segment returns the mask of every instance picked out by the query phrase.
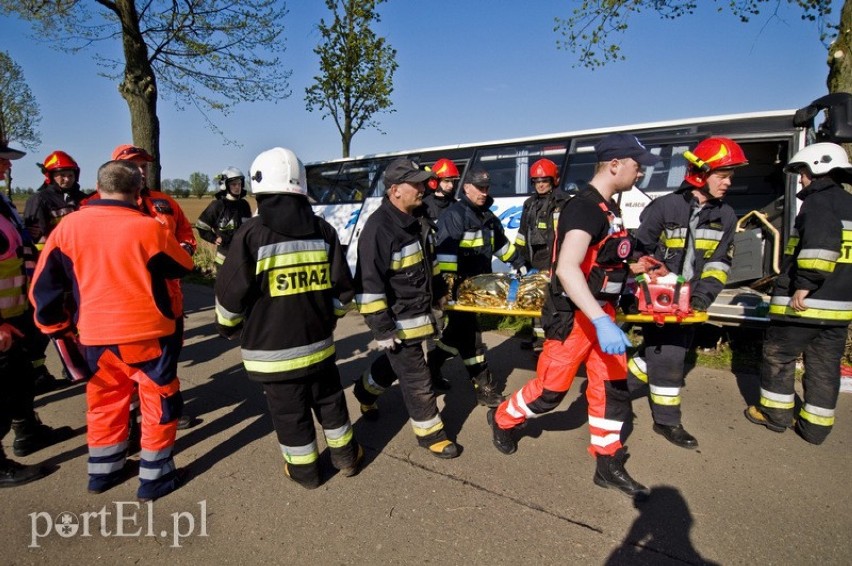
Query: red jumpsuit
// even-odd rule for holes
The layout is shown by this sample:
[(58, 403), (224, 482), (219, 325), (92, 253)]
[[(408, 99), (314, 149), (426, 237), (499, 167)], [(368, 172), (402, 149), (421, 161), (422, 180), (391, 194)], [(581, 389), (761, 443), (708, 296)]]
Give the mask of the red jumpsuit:
[[(593, 323), (563, 294), (558, 278), (554, 278), (542, 317), (546, 338), (537, 366), (537, 375), (498, 407), (494, 419), (501, 429), (511, 429), (520, 425), (528, 418), (554, 410), (564, 398), (582, 364), (586, 365), (588, 380), (587, 391), (590, 440), (589, 452), (593, 455), (613, 455), (622, 447), (621, 430), (632, 411), (626, 383), (627, 371), (625, 355), (606, 354), (601, 350)], [(581, 267), (589, 282), (590, 288), (606, 313), (614, 319), (616, 301), (627, 277), (627, 267), (622, 258), (629, 256), (629, 240), (617, 214), (595, 189), (587, 189), (569, 202), (560, 215), (557, 240), (560, 245), (568, 231), (579, 229), (592, 235), (591, 246)]]
[[(37, 264), (30, 295), (35, 311), (36, 323), (45, 334), (59, 335), (76, 330), (93, 376), (87, 384), (87, 426), (89, 491), (100, 492), (114, 484), (121, 475), (126, 459), (129, 405), (134, 386), (138, 384), (142, 415), (142, 430), (138, 497), (152, 499), (169, 493), (178, 486), (172, 455), (178, 418), (183, 404), (176, 372), (181, 339), (168, 281), (189, 273), (193, 266), (192, 259), (164, 227), (128, 204), (113, 200), (100, 199), (91, 202), (63, 221), (49, 237)], [(75, 300), (69, 305), (65, 299), (70, 295)]]

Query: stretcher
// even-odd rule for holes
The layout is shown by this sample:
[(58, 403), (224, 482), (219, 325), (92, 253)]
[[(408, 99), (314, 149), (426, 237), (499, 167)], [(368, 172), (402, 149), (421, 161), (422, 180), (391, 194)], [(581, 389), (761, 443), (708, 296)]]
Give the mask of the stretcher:
[[(468, 312), (482, 314), (489, 314), (503, 316), (513, 316), (537, 318), (541, 318), (541, 311), (502, 307), (487, 307), (463, 305), (456, 303), (445, 305), (445, 311)], [(668, 315), (663, 318), (663, 323), (670, 324), (694, 324), (706, 322), (708, 319), (708, 312), (695, 312), (688, 316), (680, 318), (673, 315)], [(653, 314), (623, 314), (619, 313), (616, 318), (617, 322), (642, 323), (653, 323), (658, 321)]]

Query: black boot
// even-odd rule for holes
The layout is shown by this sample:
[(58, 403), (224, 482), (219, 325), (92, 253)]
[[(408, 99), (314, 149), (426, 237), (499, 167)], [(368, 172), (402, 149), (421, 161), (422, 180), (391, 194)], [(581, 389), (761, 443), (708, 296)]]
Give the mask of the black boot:
[(307, 464), (295, 464), (285, 463), (284, 470), (287, 477), (296, 483), (307, 489), (314, 489), (319, 487), (321, 483), (320, 471), (318, 461)]
[(477, 404), (491, 408), (495, 408), (506, 399), (500, 393), (495, 384), (492, 376), (489, 370), (485, 369), (473, 378), (473, 382), (475, 390)]
[(649, 489), (636, 481), (629, 475), (624, 466), (627, 455), (626, 450), (622, 447), (612, 457), (598, 454), (596, 458), (596, 471), (593, 480), (596, 485), (607, 488), (617, 489), (627, 496), (639, 501), (646, 500), (650, 493)]
[(495, 446), (501, 453), (509, 455), (517, 451), (517, 443), (510, 428), (509, 430), (500, 428), (495, 419), (496, 409), (492, 407), (487, 414), (487, 421), (492, 429), (493, 442)]
[(670, 442), (680, 447), (690, 449), (694, 449), (698, 447), (697, 439), (687, 432), (681, 424), (672, 426), (655, 423), (653, 426), (653, 430), (664, 437)]
[(42, 365), (35, 369), (34, 368), (35, 378), (34, 386), (36, 395), (39, 395), (47, 393), (59, 388), (59, 382), (49, 371), (46, 366)]
[(13, 444), (13, 453), (17, 456), (22, 457), (46, 447), (68, 439), (73, 435), (73, 428), (66, 426), (55, 429), (42, 423), (34, 412), (32, 417), (28, 419), (16, 420), (12, 421), (12, 427), (15, 437)]
[(451, 383), (442, 373), (441, 368), (446, 359), (446, 357), (440, 353), (441, 351), (437, 349), (430, 351), (427, 357), (427, 365), (430, 372), (433, 388), (436, 391), (448, 391), (451, 387)]
[(364, 454), (363, 449), (356, 441), (352, 440), (344, 446), (337, 448), (330, 448), (330, 453), (332, 465), (345, 477), (351, 477), (355, 475), (359, 472), (363, 460)]
[(26, 466), (0, 455), (0, 488), (13, 487), (31, 482), (44, 476), (46, 471), (40, 466)]

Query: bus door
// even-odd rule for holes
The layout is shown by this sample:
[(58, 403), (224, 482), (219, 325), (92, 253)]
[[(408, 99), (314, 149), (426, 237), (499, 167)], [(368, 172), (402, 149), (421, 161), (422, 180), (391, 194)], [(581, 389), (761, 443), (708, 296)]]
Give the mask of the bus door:
[(306, 166), (307, 173), (308, 195), (311, 200), (314, 213), (328, 221), (337, 231), (339, 239), (345, 250), (351, 243), (354, 231), (365, 199), (375, 184), (381, 171), (379, 164), (374, 161), (360, 162), (335, 162)]
[[(524, 201), (535, 191), (530, 182), (529, 167), (539, 159), (546, 158), (557, 164), (561, 171), (568, 149), (568, 140), (554, 140), (544, 142), (511, 144), (477, 150), (470, 165), (471, 168), (483, 168), (490, 174), (491, 180), (489, 194), (493, 199), (491, 210), (500, 220), (510, 242), (514, 242), (520, 223)], [(492, 268), (495, 272), (508, 272), (509, 266), (493, 257)], [(459, 192), (464, 189), (460, 185)]]
[(382, 173), (391, 159), (387, 158), (377, 158), (360, 161), (352, 166), (361, 169), (370, 169), (373, 180), (370, 190), (363, 202), (357, 215), (352, 222), (350, 232), (351, 237), (349, 246), (346, 252), (347, 262), (353, 275), (356, 269), (357, 259), (357, 243), (366, 222), (372, 213), (380, 207), (385, 191), (385, 187)]

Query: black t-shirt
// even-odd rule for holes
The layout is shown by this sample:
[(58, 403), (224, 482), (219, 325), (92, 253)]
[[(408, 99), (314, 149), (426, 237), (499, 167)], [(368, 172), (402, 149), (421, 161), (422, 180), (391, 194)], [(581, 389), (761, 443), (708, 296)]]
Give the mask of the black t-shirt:
[(609, 218), (605, 215), (600, 207), (600, 203), (604, 203), (607, 207), (616, 217), (620, 217), (620, 212), (614, 203), (607, 202), (593, 186), (587, 184), (580, 193), (566, 203), (559, 217), (558, 230), (560, 245), (569, 231), (579, 229), (591, 235), (592, 239), (590, 245), (595, 245), (608, 235), (610, 228)]

